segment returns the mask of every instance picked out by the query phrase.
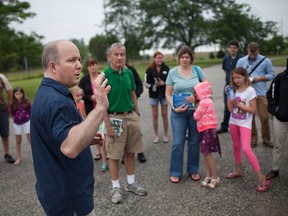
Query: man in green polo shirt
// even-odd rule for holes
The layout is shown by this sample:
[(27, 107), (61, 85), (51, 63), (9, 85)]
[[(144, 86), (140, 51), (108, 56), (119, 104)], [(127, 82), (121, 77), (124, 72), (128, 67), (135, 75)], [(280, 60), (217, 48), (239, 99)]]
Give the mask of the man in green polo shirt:
[(125, 153), (125, 166), (127, 174), (127, 185), (126, 190), (134, 193), (138, 195), (143, 196), (147, 194), (146, 190), (137, 184), (135, 180), (135, 156), (134, 158), (135, 153), (142, 152), (142, 146), (139, 111), (137, 97), (135, 91), (136, 88), (132, 72), (124, 67), (126, 59), (126, 49), (121, 43), (113, 43), (108, 50), (108, 58), (110, 65), (104, 71), (105, 75), (108, 80), (107, 85), (111, 85), (111, 89), (108, 95), (109, 104), (108, 113), (104, 118), (106, 126), (107, 132), (106, 149), (109, 160), (109, 169), (112, 181), (112, 202), (118, 204), (123, 202), (119, 179), (119, 161), (122, 156), (124, 150)]

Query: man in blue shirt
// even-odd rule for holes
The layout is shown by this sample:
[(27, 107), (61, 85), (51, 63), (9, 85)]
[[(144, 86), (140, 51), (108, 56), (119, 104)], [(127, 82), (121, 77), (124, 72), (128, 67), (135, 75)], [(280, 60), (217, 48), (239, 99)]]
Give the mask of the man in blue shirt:
[(222, 68), (225, 74), (225, 84), (223, 93), (224, 101), (224, 113), (223, 120), (221, 124), (221, 128), (216, 132), (219, 134), (223, 133), (228, 132), (229, 122), (230, 117), (230, 113), (227, 106), (227, 95), (225, 91), (225, 87), (230, 84), (230, 77), (231, 71), (235, 68), (238, 61), (244, 55), (239, 53), (239, 43), (237, 40), (233, 40), (228, 43), (228, 49), (229, 54), (224, 57), (222, 64)]
[(97, 107), (91, 111), (84, 121), (77, 109), (69, 89), (78, 84), (82, 67), (79, 50), (71, 41), (60, 40), (49, 43), (44, 49), (42, 55), (42, 62), (44, 73), (44, 77), (34, 99), (31, 116), (31, 142), (34, 168), (37, 182), (36, 187), (38, 198), (45, 211), (46, 215), (60, 216), (85, 215), (95, 215), (94, 208), (93, 193), (94, 189), (93, 164), (93, 160), (90, 148), (90, 144), (95, 144), (101, 140), (95, 138), (97, 130), (109, 105), (107, 95), (111, 86), (106, 87), (107, 80), (103, 74), (96, 79), (94, 93), (97, 99)]
[[(263, 55), (259, 54), (260, 50), (259, 45), (255, 42), (250, 42), (248, 45), (248, 55), (245, 56), (238, 61), (236, 67), (241, 67), (246, 69), (247, 73), (249, 73), (251, 83), (255, 90), (257, 95), (257, 114), (259, 117), (261, 124), (261, 129), (262, 135), (263, 145), (270, 147), (274, 147), (270, 142), (269, 114), (267, 109), (268, 101), (267, 103), (266, 93), (267, 91), (266, 82), (274, 79), (275, 75), (275, 71), (272, 64), (270, 59), (264, 57)], [(255, 116), (254, 114), (252, 124), (252, 140), (251, 147), (257, 147), (257, 139), (258, 135), (255, 120)], [(264, 59), (259, 65), (257, 64), (263, 59)]]

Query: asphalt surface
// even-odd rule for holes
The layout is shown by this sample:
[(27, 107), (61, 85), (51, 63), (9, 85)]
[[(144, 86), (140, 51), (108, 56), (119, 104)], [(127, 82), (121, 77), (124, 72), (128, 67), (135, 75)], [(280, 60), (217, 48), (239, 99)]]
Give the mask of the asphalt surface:
[[(223, 177), (234, 169), (233, 149), (229, 133), (221, 134), (220, 139), (222, 150), (222, 158), (218, 154), (214, 154), (221, 179), (221, 186), (213, 190), (200, 187), (200, 182), (193, 182), (186, 173), (180, 184), (173, 184), (169, 182), (169, 169), (172, 139), (170, 126), (169, 135), (170, 142), (166, 144), (162, 142), (153, 145), (153, 134), (151, 114), (151, 110), (148, 104), (148, 93), (146, 88), (139, 101), (141, 116), (144, 150), (148, 162), (141, 164), (136, 159), (136, 180), (148, 191), (148, 195), (144, 197), (137, 196), (128, 192), (124, 192), (124, 203), (117, 205), (111, 203), (111, 183), (109, 173), (100, 172), (101, 161), (95, 161), (94, 173), (95, 179), (95, 209), (96, 215), (109, 216), (120, 215), (132, 216), (161, 215), (169, 216), (208, 215), (276, 215), (288, 215), (287, 201), (288, 195), (288, 160), (287, 141), (285, 145), (285, 153), (280, 168), (280, 176), (272, 181), (271, 186), (267, 192), (263, 193), (256, 192), (257, 178), (244, 154), (243, 157), (243, 177), (231, 181)], [(35, 178), (31, 156), (30, 146), (23, 135), (22, 152), (22, 163), (18, 165), (9, 164), (5, 162), (2, 155), (0, 161), (0, 215), (10, 216), (37, 216), (45, 215), (35, 193)], [(213, 90), (213, 96), (220, 124), (223, 116), (223, 104), (222, 91), (224, 83), (224, 74), (219, 65), (204, 69), (208, 79), (212, 82)], [(264, 175), (270, 171), (272, 158), (272, 149), (265, 147), (259, 142), (257, 147), (253, 150), (257, 157)], [(16, 146), (12, 126), (12, 121), (10, 121), (10, 153), (16, 157)], [(126, 176), (124, 166), (121, 164), (120, 179), (122, 189), (126, 187)], [(203, 179), (205, 172), (203, 158), (201, 157), (199, 171)], [(160, 137), (162, 137), (162, 123), (160, 117), (159, 121), (160, 129)], [(277, 72), (281, 72), (285, 68), (275, 68)], [(3, 148), (0, 144), (0, 154), (3, 155)], [(185, 164), (186, 160), (187, 152), (185, 152)]]

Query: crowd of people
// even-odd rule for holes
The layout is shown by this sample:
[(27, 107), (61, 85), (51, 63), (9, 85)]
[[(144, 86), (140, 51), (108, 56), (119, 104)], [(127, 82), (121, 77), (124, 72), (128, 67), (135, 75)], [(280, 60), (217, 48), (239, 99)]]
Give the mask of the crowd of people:
[[(49, 43), (43, 50), (42, 61), (44, 76), (35, 96), (33, 106), (25, 95), (24, 88), (18, 87), (13, 89), (4, 75), (0, 73), (0, 133), (3, 144), (4, 158), (8, 163), (21, 164), (22, 132), (31, 144), (34, 168), (37, 182), (36, 187), (38, 198), (47, 215), (95, 215), (93, 196), (94, 189), (93, 160), (102, 160), (101, 172), (109, 171), (112, 185), (111, 200), (115, 205), (123, 202), (123, 191), (119, 176), (120, 160), (124, 165), (127, 176), (125, 190), (144, 197), (148, 191), (141, 186), (141, 180), (135, 177), (135, 154), (140, 162), (146, 162), (143, 147), (138, 100), (143, 91), (143, 84), (135, 68), (127, 64), (126, 47), (120, 43), (113, 43), (108, 50), (107, 56), (109, 64), (102, 74), (98, 68), (98, 61), (94, 58), (88, 58), (87, 63), (88, 74), (80, 79), (82, 69), (81, 58), (78, 48), (74, 43), (64, 40), (58, 40)], [(154, 136), (153, 143), (158, 144), (162, 140), (164, 144), (169, 142), (168, 128), (169, 128), (168, 106), (171, 106), (170, 119), (172, 130), (172, 141), (169, 180), (173, 183), (179, 183), (183, 177), (184, 156), (185, 146), (187, 139), (187, 157), (186, 172), (193, 181), (200, 181), (202, 178), (199, 172), (200, 153), (204, 156), (205, 176), (199, 185), (212, 189), (220, 186), (221, 181), (213, 155), (216, 151), (221, 155), (220, 134), (230, 132), (234, 153), (235, 170), (224, 177), (231, 180), (242, 176), (242, 149), (257, 177), (256, 191), (265, 192), (269, 188), (271, 179), (279, 176), (279, 167), (288, 130), (287, 97), (285, 93), (287, 89), (287, 70), (275, 77), (275, 72), (270, 59), (260, 54), (259, 45), (254, 42), (248, 43), (246, 56), (239, 54), (239, 42), (233, 39), (227, 46), (228, 55), (223, 59), (222, 68), (225, 74), (224, 98), (224, 113), (222, 125), (217, 131), (218, 120), (212, 96), (213, 86), (201, 67), (194, 65), (193, 51), (187, 46), (182, 46), (177, 55), (178, 66), (171, 68), (165, 64), (163, 54), (157, 50), (147, 68), (145, 78), (145, 87), (149, 89), (149, 99), (148, 103), (151, 107)], [(273, 147), (270, 137), (269, 113), (273, 115), (274, 143), (272, 169), (266, 176), (262, 172), (258, 161), (252, 149), (258, 145), (255, 117), (259, 117), (261, 124), (261, 133), (264, 146)], [(14, 133), (16, 137), (17, 155), (16, 161), (9, 153), (9, 113), (13, 118)], [(159, 103), (163, 125), (163, 135), (160, 139), (158, 121), (158, 113)], [(267, 81), (272, 81), (268, 92), (265, 85)], [(7, 92), (7, 103), (4, 98), (3, 91)], [(96, 149), (93, 156), (91, 146)]]

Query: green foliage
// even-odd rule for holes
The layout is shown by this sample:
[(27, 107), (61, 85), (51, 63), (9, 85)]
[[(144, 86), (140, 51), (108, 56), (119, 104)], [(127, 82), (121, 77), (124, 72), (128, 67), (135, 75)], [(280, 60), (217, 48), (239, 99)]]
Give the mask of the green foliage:
[(117, 37), (114, 35), (104, 36), (106, 35), (96, 35), (95, 37), (91, 38), (91, 39), (88, 46), (90, 51), (91, 55), (97, 59), (97, 61), (101, 61), (102, 62), (107, 61), (107, 50), (111, 44), (118, 41)]
[(139, 0), (108, 0), (104, 6), (105, 10), (105, 21), (104, 19), (105, 27), (105, 31), (108, 36), (116, 34), (120, 42), (126, 45), (125, 46), (130, 59), (136, 59), (140, 57), (139, 52), (144, 49), (151, 48), (151, 43), (148, 42), (144, 36), (143, 28), (145, 28), (144, 22), (142, 18), (143, 11), (140, 10), (139, 5)]
[(88, 48), (85, 44), (84, 39), (76, 40), (78, 39), (71, 39), (71, 43), (72, 42), (78, 47), (82, 60), (87, 58), (88, 54), (89, 53)]
[(217, 53), (216, 57), (220, 59), (224, 58), (225, 54), (226, 53), (222, 50), (219, 50)]
[(40, 42), (41, 37), (34, 33), (28, 36), (21, 32), (16, 32), (8, 26), (12, 22), (17, 22), (22, 23), (27, 17), (32, 17), (36, 14), (26, 11), (30, 8), (30, 4), (27, 2), (15, 0), (11, 1), (7, 1), (3, 0), (5, 1), (0, 1), (0, 57), (0, 70), (4, 71), (15, 70), (27, 69), (31, 66), (39, 66), (42, 47), (42, 45)]
[[(142, 49), (147, 46), (171, 48), (175, 48), (180, 44), (184, 44), (190, 46), (193, 50), (197, 47), (203, 45), (208, 45), (212, 43), (218, 43), (222, 48), (226, 47), (228, 42), (232, 39), (237, 39), (245, 45), (252, 41), (257, 41), (260, 45), (265, 40), (272, 36), (277, 30), (275, 22), (268, 21), (263, 23), (256, 15), (249, 15), (250, 7), (248, 4), (238, 4), (233, 0), (199, 0), (195, 1), (187, 0), (113, 0), (109, 0), (105, 7), (105, 24), (107, 33), (114, 32), (119, 36), (119, 39), (124, 41), (127, 47), (127, 51), (137, 55), (137, 50)], [(263, 46), (264, 51), (267, 48)]]
[[(287, 45), (288, 38), (285, 39), (283, 36), (275, 35), (273, 38), (267, 41), (265, 41), (267, 53), (269, 54), (278, 55), (280, 54), (288, 48)], [(286, 43), (285, 41), (286, 39)]]
[(212, 59), (216, 58), (215, 57), (215, 56), (214, 52), (210, 52), (209, 54), (209, 58)]
[[(276, 23), (271, 21), (262, 22), (258, 16), (254, 15), (249, 15), (251, 8), (248, 4), (238, 4), (233, 0), (217, 0), (218, 7), (211, 8), (214, 14), (213, 21), (213, 28), (211, 28), (210, 37), (210, 41), (216, 43), (220, 44), (221, 48), (225, 48), (231, 39), (236, 39), (245, 45), (252, 41), (262, 44), (266, 40), (272, 36), (277, 32)], [(266, 46), (262, 45), (262, 51), (266, 50)]]

